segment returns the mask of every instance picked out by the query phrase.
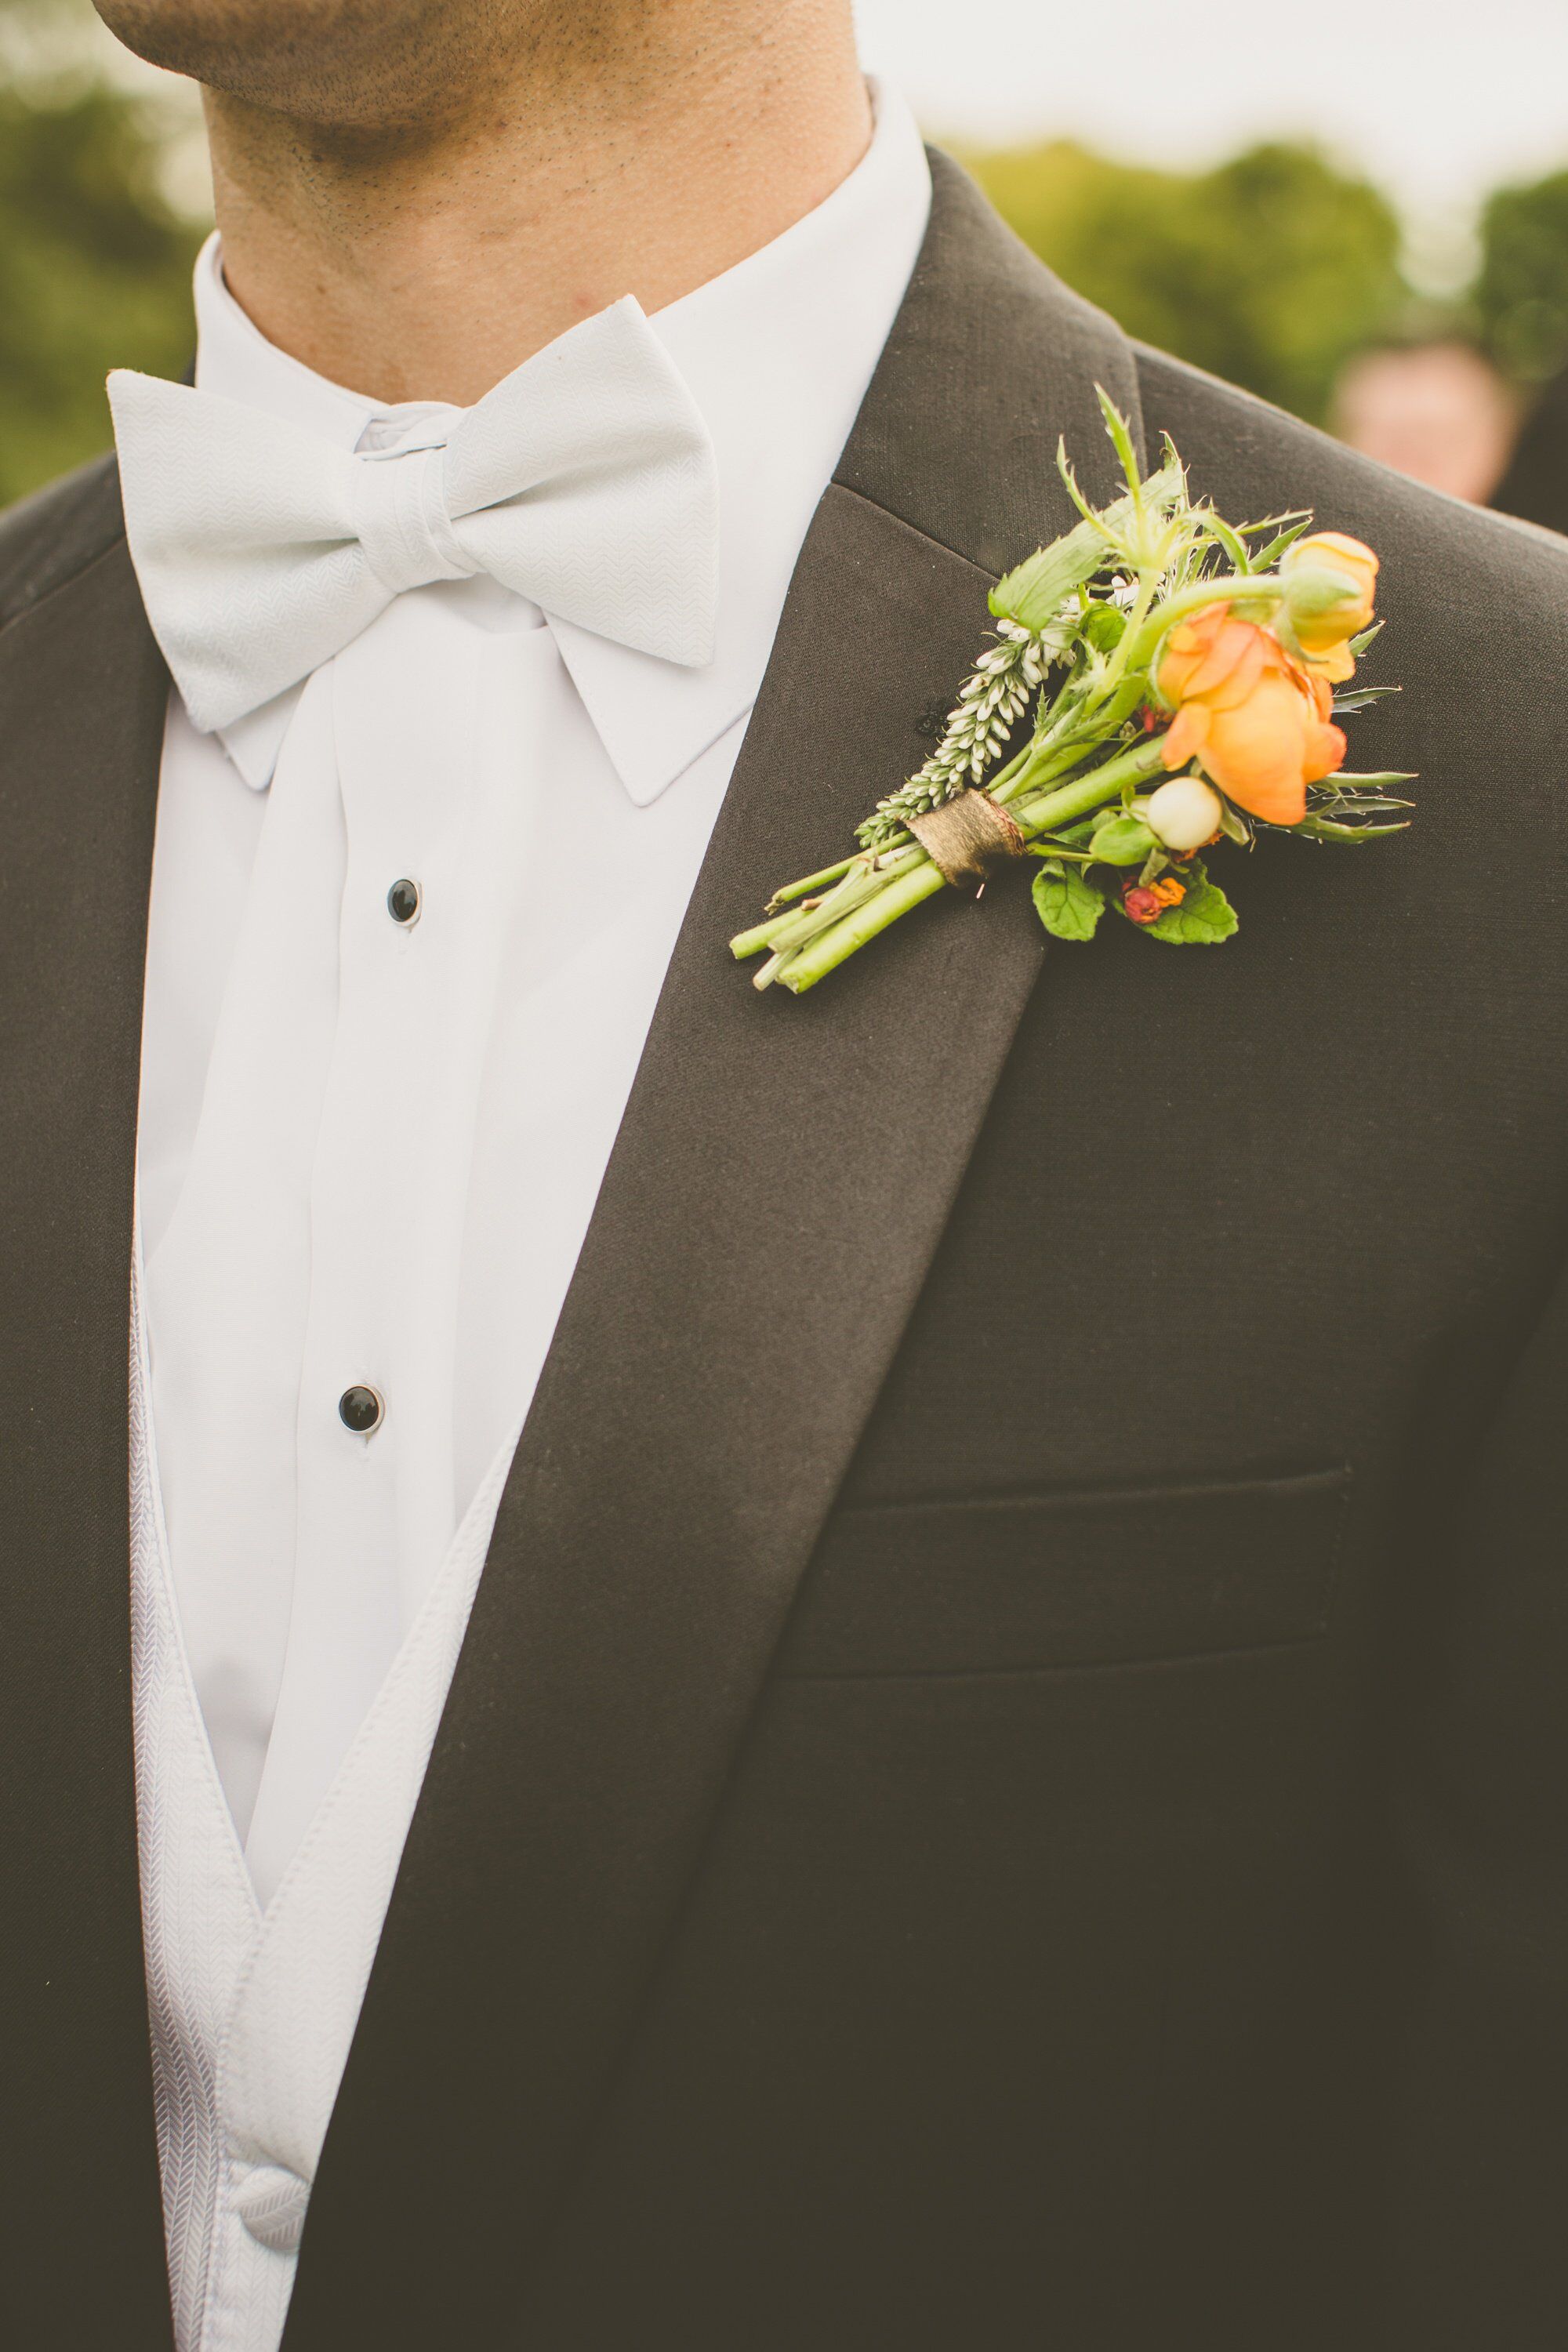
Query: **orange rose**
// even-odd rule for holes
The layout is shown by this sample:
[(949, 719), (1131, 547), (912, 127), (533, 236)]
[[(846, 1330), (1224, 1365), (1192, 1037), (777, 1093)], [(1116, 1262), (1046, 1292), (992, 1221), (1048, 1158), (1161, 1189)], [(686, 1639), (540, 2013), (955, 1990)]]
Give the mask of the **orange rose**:
[(1373, 622), (1379, 560), (1373, 551), (1355, 538), (1326, 531), (1300, 540), (1289, 551), (1279, 567), (1286, 590), (1284, 607), (1288, 628), (1308, 666), (1334, 684), (1352, 676), (1355, 664), (1348, 642)]
[(1172, 630), (1159, 669), (1158, 690), (1177, 713), (1163, 741), (1163, 764), (1172, 771), (1194, 759), (1217, 787), (1240, 807), (1270, 823), (1292, 825), (1306, 814), (1306, 787), (1338, 770), (1346, 753), (1345, 737), (1330, 720), (1331, 696), (1328, 683), (1291, 658), (1270, 630), (1235, 616), (1226, 604), (1218, 601)]

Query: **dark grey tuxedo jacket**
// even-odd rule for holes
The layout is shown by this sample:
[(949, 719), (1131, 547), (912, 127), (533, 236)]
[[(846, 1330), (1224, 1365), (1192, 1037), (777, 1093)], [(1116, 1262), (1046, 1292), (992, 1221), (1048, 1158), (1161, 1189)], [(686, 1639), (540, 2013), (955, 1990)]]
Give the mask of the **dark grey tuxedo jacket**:
[[(1418, 490), (1238, 393), (1141, 350), (1034, 264), (941, 159), (930, 240), (862, 415), (811, 531), (507, 1495), (388, 1918), (309, 2218), (286, 2352), (1557, 2352), (1567, 2338), (1568, 1301), (1568, 548)], [(0, 2336), (22, 2352), (169, 2352), (133, 1845), (127, 1611), (127, 1287), (144, 925), (165, 676), (143, 621), (107, 462), (16, 510), (0, 532), (0, 1202), (6, 1293), (0, 1421)], [(1053, 462), (1063, 432), (1092, 490), (1110, 488), (1097, 379), (1237, 519), (1305, 502), (1382, 551), (1387, 628), (1373, 664), (1406, 690), (1356, 723), (1355, 765), (1421, 770), (1418, 828), (1360, 853), (1275, 842), (1236, 877), (1244, 929), (1222, 952), (1170, 952), (1117, 923), (1091, 948), (1050, 948), (1017, 887), (927, 908), (812, 996), (756, 998), (723, 944), (777, 881), (835, 855), (868, 803), (910, 772), (983, 635), (990, 578), (1071, 520)]]

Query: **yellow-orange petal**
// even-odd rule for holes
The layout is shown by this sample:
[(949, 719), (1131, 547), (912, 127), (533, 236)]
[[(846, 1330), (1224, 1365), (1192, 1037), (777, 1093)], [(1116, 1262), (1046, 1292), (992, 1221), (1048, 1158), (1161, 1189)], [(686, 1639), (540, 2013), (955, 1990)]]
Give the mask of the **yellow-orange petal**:
[(1246, 633), (1245, 640), (1236, 644), (1227, 669), (1204, 691), (1202, 698), (1215, 710), (1229, 709), (1246, 701), (1279, 657), (1279, 646), (1270, 633), (1253, 624), (1237, 624)]
[(1356, 665), (1348, 642), (1344, 641), (1320, 653), (1307, 655), (1307, 667), (1316, 676), (1332, 684), (1343, 683), (1353, 677)]
[(1314, 533), (1290, 549), (1280, 563), (1280, 577), (1286, 590), (1285, 605), (1297, 641), (1310, 658), (1320, 658), (1370, 625), (1373, 618), (1379, 559), (1363, 542), (1340, 532)]
[(1374, 580), (1380, 570), (1380, 560), (1373, 550), (1355, 537), (1333, 531), (1310, 534), (1289, 549), (1280, 567), (1283, 572), (1297, 563), (1323, 560), (1332, 565)]
[(1300, 824), (1306, 814), (1306, 781), (1298, 774), (1279, 774), (1253, 776), (1244, 784), (1233, 779), (1226, 780), (1224, 788), (1235, 804), (1268, 823), (1286, 826)]
[(1198, 621), (1189, 621), (1175, 627), (1166, 639), (1158, 672), (1158, 687), (1168, 701), (1176, 704), (1185, 698), (1191, 679), (1205, 659), (1213, 632), (1200, 626)]
[(1333, 724), (1318, 722), (1307, 746), (1304, 782), (1311, 783), (1335, 773), (1342, 768), (1348, 751), (1347, 739), (1342, 730)]
[(1226, 614), (1213, 634), (1204, 656), (1184, 686), (1184, 698), (1233, 701), (1245, 698), (1263, 668), (1266, 652), (1262, 633), (1256, 625), (1236, 621)]
[(1201, 763), (1220, 789), (1245, 809), (1272, 823), (1297, 823), (1305, 813), (1304, 756), (1308, 729), (1314, 723), (1299, 684), (1281, 670), (1266, 678), (1246, 703), (1211, 724)]
[(1203, 704), (1185, 702), (1161, 742), (1163, 763), (1168, 771), (1184, 765), (1200, 751), (1210, 726), (1210, 714)]

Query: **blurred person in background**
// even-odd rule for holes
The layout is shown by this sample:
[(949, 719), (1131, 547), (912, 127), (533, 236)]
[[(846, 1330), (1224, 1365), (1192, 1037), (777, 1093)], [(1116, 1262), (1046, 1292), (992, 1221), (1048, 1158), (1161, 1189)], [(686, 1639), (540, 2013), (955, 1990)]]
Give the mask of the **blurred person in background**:
[(1518, 425), (1518, 399), (1494, 366), (1475, 346), (1455, 338), (1377, 345), (1355, 355), (1342, 371), (1333, 399), (1332, 427), (1352, 448), (1452, 497), (1487, 505), (1508, 464)]
[[(1568, 803), (1552, 781), (1568, 717), (1568, 551), (1427, 491), (1125, 331), (1029, 256), (890, 92), (867, 90), (844, 0), (100, 0), (129, 44), (205, 86), (219, 230), (197, 262), (195, 381), (116, 374), (117, 452), (31, 497), (0, 523), (0, 1213), (6, 1290), (0, 1394), (0, 2336), (21, 2352), (1544, 2352), (1568, 2338), (1564, 2243), (1568, 1615), (1558, 1465), (1568, 1411)], [(948, 898), (803, 1002), (757, 997), (724, 941), (911, 772), (984, 634), (996, 575), (1076, 526), (1058, 443), (1097, 499), (1114, 489), (1100, 388), (1237, 522), (1301, 507), (1384, 552), (1373, 678), (1409, 689), (1367, 712), (1358, 759), (1421, 774), (1420, 823), (1394, 849), (1258, 859), (1244, 937), (1222, 958), (1108, 939), (1051, 952), (1018, 893)], [(1247, 188), (1361, 221), (1368, 299), (1388, 282), (1392, 230), (1378, 206), (1269, 152), (1193, 194), (1208, 253), (1253, 240)], [(1226, 347), (1260, 352), (1271, 306), (1302, 345), (1280, 383), (1316, 401), (1341, 353), (1315, 268), (1279, 287), (1254, 252)]]
[(1507, 467), (1488, 502), (1500, 511), (1568, 534), (1568, 372), (1552, 379), (1541, 392), (1527, 416)]
[(1501, 188), (1488, 200), (1481, 219), (1481, 258), (1473, 298), (1490, 348), (1519, 389), (1524, 422), (1506, 470), (1493, 490), (1491, 502), (1500, 510), (1559, 531), (1568, 531), (1568, 172), (1559, 171), (1535, 182)]

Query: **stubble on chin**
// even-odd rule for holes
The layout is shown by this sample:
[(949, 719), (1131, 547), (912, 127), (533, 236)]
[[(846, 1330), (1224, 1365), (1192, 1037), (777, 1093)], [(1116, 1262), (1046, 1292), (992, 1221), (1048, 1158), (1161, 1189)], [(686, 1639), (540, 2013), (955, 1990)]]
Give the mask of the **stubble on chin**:
[(516, 83), (520, 71), (542, 76), (569, 55), (579, 67), (586, 51), (600, 60), (648, 33), (664, 0), (93, 0), (99, 14), (122, 44), (151, 63), (195, 79), (214, 92), (329, 129), (389, 132), (433, 128)]

